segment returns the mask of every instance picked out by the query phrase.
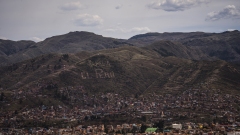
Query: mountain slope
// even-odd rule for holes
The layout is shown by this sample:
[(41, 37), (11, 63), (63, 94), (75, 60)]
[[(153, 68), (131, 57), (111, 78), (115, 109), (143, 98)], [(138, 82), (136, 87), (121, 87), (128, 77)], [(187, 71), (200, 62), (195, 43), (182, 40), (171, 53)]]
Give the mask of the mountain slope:
[(231, 62), (235, 62), (239, 63), (240, 61), (240, 47), (239, 45), (240, 41), (239, 36), (240, 38), (240, 32), (236, 30), (237, 31), (218, 33), (206, 33), (200, 32), (180, 33), (182, 32), (176, 33), (150, 33), (138, 35), (134, 36), (128, 40), (129, 43), (134, 44), (138, 46), (146, 46), (158, 41), (165, 40), (167, 40), (181, 43), (183, 45), (187, 46), (193, 50), (200, 52), (202, 52), (209, 57), (217, 58), (218, 59), (225, 60)]
[[(200, 83), (208, 84), (201, 87), (204, 87), (220, 89), (225, 88), (231, 91), (239, 91), (238, 87), (239, 83), (235, 80), (240, 79), (239, 67), (223, 61), (193, 61), (172, 56), (165, 57), (159, 56), (158, 52), (146, 49), (134, 47), (122, 47), (113, 49), (94, 52), (83, 52), (76, 55), (59, 55), (55, 54), (42, 56), (20, 63), (15, 64), (7, 67), (1, 68), (1, 76), (0, 85), (5, 89), (39, 89), (49, 83), (54, 83), (60, 88), (71, 86), (84, 86), (88, 92), (92, 93), (105, 92), (122, 92), (122, 94), (142, 94), (146, 92), (151, 92), (162, 93), (181, 90), (196, 86)], [(234, 77), (229, 75), (234, 74)]]
[(48, 38), (42, 42), (38, 43), (37, 46), (46, 52), (50, 52), (69, 53), (74, 53), (79, 52), (84, 50), (87, 51), (100, 50), (102, 49), (113, 48), (117, 47), (121, 44), (127, 44), (125, 43), (120, 42), (120, 40), (111, 38), (103, 37), (99, 35), (93, 34), (95, 33), (85, 32), (79, 32), (75, 31), (77, 32), (70, 32), (70, 33), (58, 36), (53, 36), (55, 37)]
[(144, 48), (149, 49), (155, 51), (160, 54), (160, 55), (165, 57), (168, 56), (174, 56), (180, 58), (196, 60), (203, 60), (201, 59), (209, 60), (213, 60), (213, 59), (202, 52), (200, 51), (202, 50), (193, 49), (187, 46), (182, 45), (181, 43), (169, 41), (162, 40), (157, 42), (142, 48)]
[(32, 41), (18, 41), (4, 40), (0, 39), (0, 55), (8, 56), (16, 53), (20, 51), (24, 50), (28, 48), (32, 45), (36, 43)]
[[(48, 54), (37, 57), (18, 63), (13, 64), (10, 66), (0, 67), (0, 90), (2, 94), (4, 102), (0, 102), (2, 108), (0, 111), (3, 115), (9, 112), (22, 112), (23, 108), (34, 109), (44, 106), (58, 108), (62, 106), (65, 108), (71, 108), (76, 106), (85, 110), (87, 107), (90, 111), (94, 108), (100, 112), (105, 105), (115, 104), (108, 100), (115, 97), (118, 101), (118, 97), (122, 97), (126, 99), (134, 97), (138, 100), (143, 99), (152, 95), (168, 95), (166, 94), (176, 95), (190, 89), (207, 90), (209, 93), (219, 91), (223, 96), (224, 94), (239, 95), (240, 93), (240, 66), (220, 60), (214, 61), (199, 61), (180, 58), (173, 56), (165, 56), (159, 55), (159, 52), (146, 48), (142, 48), (126, 46), (117, 48), (89, 52), (85, 51), (75, 54)], [(131, 105), (120, 109), (123, 113), (125, 109), (131, 109)], [(95, 108), (97, 106), (100, 108)]]
[(17, 41), (5, 40), (1, 40), (0, 38), (0, 66), (2, 65), (6, 65), (12, 63), (9, 61), (9, 57), (10, 57), (15, 54), (19, 53), (21, 51), (29, 49), (31, 46), (35, 44), (35, 42), (31, 41)]
[[(82, 32), (84, 31), (80, 32), (72, 32), (62, 35), (52, 37), (38, 43), (31, 42), (27, 44), (23, 44), (22, 41), (14, 42), (10, 41), (6, 43), (5, 41), (2, 41), (2, 44), (0, 44), (0, 47), (3, 48), (3, 52), (0, 52), (0, 56), (2, 56), (3, 58), (0, 57), (0, 64), (2, 65), (6, 64), (19, 62), (23, 60), (30, 59), (39, 56), (43, 54), (56, 53), (76, 53), (82, 51), (91, 51), (105, 49), (111, 48), (115, 48), (120, 46), (129, 45), (124, 40), (109, 38), (100, 36), (93, 33), (87, 32)], [(14, 47), (10, 48), (12, 45)], [(9, 46), (11, 43), (10, 47)]]

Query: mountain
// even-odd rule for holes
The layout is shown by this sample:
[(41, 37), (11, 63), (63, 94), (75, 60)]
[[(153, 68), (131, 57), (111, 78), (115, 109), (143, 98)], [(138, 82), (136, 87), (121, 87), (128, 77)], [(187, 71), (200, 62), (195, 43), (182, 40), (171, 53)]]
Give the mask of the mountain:
[(18, 62), (40, 56), (44, 54), (53, 53), (76, 53), (82, 51), (91, 51), (111, 48), (115, 48), (120, 46), (129, 45), (129, 43), (126, 43), (125, 40), (110, 38), (100, 36), (93, 33), (81, 31), (82, 32), (71, 32), (63, 35), (55, 36), (48, 38), (41, 42), (37, 43), (30, 41), (29, 42), (25, 41), (16, 41), (18, 42), (1, 40), (1, 42), (0, 47), (3, 48), (3, 52), (0, 52), (0, 65), (5, 65)]
[[(77, 125), (87, 122), (108, 122), (127, 123), (131, 120), (135, 120), (130, 123), (146, 122), (143, 118), (142, 111), (152, 111), (160, 116), (163, 112), (172, 118), (172, 122), (180, 120), (187, 120), (188, 122), (194, 120), (199, 121), (199, 118), (206, 118), (206, 122), (215, 116), (221, 116), (226, 114), (225, 112), (232, 112), (237, 115), (240, 109), (239, 104), (240, 87), (239, 41), (239, 31), (217, 33), (204, 33), (200, 32), (190, 33), (149, 33), (141, 35), (137, 35), (127, 40), (109, 38), (87, 32), (72, 32), (62, 35), (51, 37), (41, 42), (37, 43), (30, 41), (18, 41), (0, 40), (0, 58), (2, 66), (0, 66), (0, 115), (4, 120), (0, 123), (0, 127), (10, 127), (9, 122), (20, 127), (50, 127), (55, 126), (62, 127), (70, 117), (68, 122), (72, 122), (72, 117), (79, 121), (73, 121)], [(221, 119), (228, 120), (225, 116)], [(167, 112), (175, 114), (171, 116)], [(135, 106), (135, 103), (142, 103)]]
[[(118, 48), (91, 52), (83, 52), (76, 54), (50, 54), (44, 55), (19, 63), (14, 64), (0, 69), (0, 86), (5, 90), (34, 90), (39, 92), (42, 90), (57, 86), (58, 90), (63, 89), (66, 87), (75, 87), (83, 86), (87, 92), (92, 94), (113, 92), (114, 93), (119, 93), (123, 95), (130, 94), (132, 95), (137, 94), (141, 95), (145, 93), (153, 92), (158, 93), (167, 93), (171, 92), (175, 93), (186, 89), (193, 88), (222, 89), (220, 90), (231, 92), (240, 92), (239, 87), (240, 83), (236, 81), (240, 79), (240, 67), (236, 65), (219, 60), (215, 61), (203, 61), (189, 60), (172, 56), (162, 56), (155, 51), (144, 48), (126, 46)], [(205, 85), (199, 86), (200, 83)]]
[(75, 31), (77, 32), (71, 32), (67, 34), (58, 36), (53, 36), (55, 37), (48, 38), (42, 42), (38, 43), (37, 46), (44, 52), (50, 53), (54, 52), (61, 53), (76, 53), (84, 50), (85, 51), (91, 51), (104, 49), (111, 48), (115, 48), (121, 45), (128, 44), (123, 42), (125, 41), (112, 38), (102, 37), (104, 36), (94, 34), (94, 33), (87, 32), (81, 31), (83, 32), (79, 32)]
[[(194, 32), (186, 33), (179, 32), (171, 33), (150, 33), (142, 34), (134, 36), (128, 40), (128, 42), (137, 46), (146, 46), (162, 40), (166, 40), (180, 43), (185, 46), (187, 46), (193, 50), (204, 53), (207, 57), (211, 57), (214, 59), (218, 59), (225, 60), (231, 62), (235, 62), (239, 63), (240, 61), (240, 44), (239, 46), (240, 40), (240, 32), (236, 30), (231, 32), (215, 33)], [(204, 60), (209, 60), (204, 57), (203, 61)]]
[(184, 39), (188, 39), (196, 37), (200, 38), (201, 37), (205, 37), (215, 34), (213, 33), (196, 32), (182, 33), (184, 32), (168, 32), (160, 33), (154, 32), (156, 33), (149, 33), (136, 35), (127, 40), (130, 42), (138, 45), (139, 46), (145, 46), (153, 43), (157, 41), (163, 40), (176, 41), (180, 41)]
[(143, 48), (150, 50), (152, 50), (156, 52), (160, 55), (165, 57), (170, 56), (174, 56), (180, 58), (195, 60), (214, 60), (214, 59), (210, 57), (200, 50), (196, 49), (192, 49), (191, 47), (187, 46), (184, 45), (178, 42), (176, 42), (165, 40), (159, 40), (161, 41), (154, 42), (154, 43), (144, 47)]
[(20, 51), (24, 50), (28, 48), (32, 45), (36, 43), (32, 41), (18, 41), (4, 40), (0, 39), (0, 55), (4, 56), (8, 56), (16, 53)]
[[(134, 106), (134, 102), (146, 102), (144, 108), (153, 103), (162, 103), (167, 102), (172, 105), (179, 100), (179, 95), (184, 94), (182, 97), (187, 99), (191, 98), (191, 94), (195, 94), (193, 98), (183, 104), (189, 104), (199, 100), (201, 105), (206, 104), (206, 106), (213, 103), (211, 95), (220, 95), (225, 102), (231, 104), (234, 102), (238, 104), (237, 98), (232, 98), (236, 95), (240, 95), (240, 65), (220, 60), (214, 60), (210, 61), (202, 60), (192, 60), (187, 58), (201, 58), (202, 53), (196, 54), (187, 46), (170, 41), (159, 41), (149, 46), (143, 47), (129, 46), (93, 51), (84, 51), (69, 54), (65, 53), (46, 54), (6, 66), (0, 67), (0, 113), (2, 117), (9, 115), (9, 119), (15, 118), (20, 127), (49, 126), (56, 126), (61, 127), (65, 120), (65, 109), (66, 111), (66, 117), (70, 118), (68, 113), (75, 112), (72, 110), (79, 110), (79, 113), (73, 117), (84, 123), (89, 121), (102, 123), (106, 119), (111, 120), (113, 123), (117, 121), (125, 123), (131, 119), (133, 113), (138, 114), (143, 111)], [(189, 112), (193, 113), (196, 119), (209, 115), (206, 119), (210, 119), (211, 114), (215, 114), (213, 110), (209, 110), (203, 111), (204, 106), (194, 108), (188, 107), (173, 108), (169, 107), (161, 109), (165, 112), (169, 110), (178, 114)], [(43, 122), (45, 114), (44, 112), (50, 110), (57, 112), (55, 117)], [(96, 115), (100, 113), (101, 118), (94, 120), (92, 119), (88, 121), (88, 115)], [(33, 118), (22, 115), (30, 110)], [(8, 122), (1, 122), (0, 127), (8, 127)], [(205, 98), (200, 95), (209, 94), (209, 98), (204, 102)], [(221, 107), (224, 111), (232, 109), (230, 107)], [(141, 121), (139, 117), (134, 117), (134, 122)], [(234, 101), (225, 99), (226, 94)], [(159, 111), (153, 108), (149, 111)], [(78, 121), (74, 121), (76, 125), (79, 125)], [(114, 117), (107, 116), (113, 113)], [(115, 106), (121, 103), (121, 107)], [(34, 118), (36, 114), (40, 118)], [(115, 116), (122, 116), (115, 119)], [(239, 109), (239, 104), (235, 107)], [(179, 119), (174, 117), (174, 121)], [(192, 119), (190, 116), (186, 120)], [(175, 97), (170, 100), (171, 96)]]
[(21, 51), (29, 49), (31, 46), (35, 44), (35, 42), (31, 41), (17, 41), (5, 40), (1, 40), (0, 38), (0, 66), (3, 65), (10, 64), (9, 59), (12, 55), (16, 54)]
[[(110, 38), (99, 35), (92, 33), (83, 31), (79, 32), (75, 32), (70, 32), (66, 34), (62, 35), (55, 36), (48, 38), (42, 42), (36, 43), (32, 41), (20, 41), (0, 40), (0, 65), (7, 65), (40, 56), (44, 54), (55, 53), (77, 53), (81, 51), (91, 51), (98, 50), (121, 47), (122, 46), (131, 46), (146, 47), (149, 45), (150, 48), (154, 46), (158, 48), (157, 45), (160, 44), (168, 44), (171, 40), (171, 44), (175, 51), (170, 53), (174, 56), (179, 56), (178, 50), (184, 51), (185, 49), (184, 56), (180, 57), (195, 60), (214, 60), (218, 59), (230, 62), (240, 63), (240, 47), (239, 45), (240, 41), (239, 37), (240, 33), (239, 31), (226, 32), (220, 33), (213, 33), (195, 32), (183, 33), (179, 32), (171, 33), (149, 33), (137, 35), (127, 40)], [(167, 55), (163, 53), (163, 48), (161, 48), (162, 55)]]

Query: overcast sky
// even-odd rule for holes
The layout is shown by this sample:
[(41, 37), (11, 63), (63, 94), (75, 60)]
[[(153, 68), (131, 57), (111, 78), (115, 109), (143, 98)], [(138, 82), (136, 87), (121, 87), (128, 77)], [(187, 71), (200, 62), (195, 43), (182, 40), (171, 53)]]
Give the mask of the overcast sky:
[(229, 30), (240, 30), (240, 0), (0, 0), (0, 39), (21, 40), (29, 40), (40, 41), (52, 36), (65, 34), (71, 31), (87, 31), (108, 37), (127, 39), (134, 35), (150, 32), (193, 32), (197, 31), (210, 32), (221, 32)]

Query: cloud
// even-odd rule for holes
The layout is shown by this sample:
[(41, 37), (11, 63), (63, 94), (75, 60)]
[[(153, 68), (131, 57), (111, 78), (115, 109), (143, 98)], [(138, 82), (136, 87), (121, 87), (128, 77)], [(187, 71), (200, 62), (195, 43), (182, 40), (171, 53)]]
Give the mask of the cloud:
[(39, 42), (44, 40), (42, 39), (37, 37), (33, 37), (30, 39), (36, 42)]
[(67, 3), (60, 7), (62, 10), (68, 11), (81, 9), (83, 6), (80, 2), (71, 2)]
[(152, 31), (147, 27), (134, 27), (130, 29), (123, 28), (119, 27), (115, 28), (111, 28), (104, 30), (110, 32), (114, 32), (129, 33), (133, 32), (138, 33), (144, 33)]
[(119, 5), (114, 8), (116, 9), (118, 9), (122, 8), (122, 5)]
[(131, 32), (138, 32), (139, 33), (150, 32), (150, 29), (147, 27), (135, 27), (131, 29)]
[(226, 31), (235, 31), (237, 29), (229, 29)]
[(100, 16), (96, 15), (85, 14), (81, 14), (77, 16), (75, 20), (76, 25), (81, 26), (96, 26), (102, 24), (103, 20)]
[(223, 9), (224, 10), (212, 12), (208, 13), (206, 19), (204, 20), (209, 21), (216, 21), (222, 19), (240, 19), (240, 11), (233, 5), (229, 5), (227, 6)]
[(9, 40), (5, 37), (0, 36), (0, 39), (5, 40)]
[(158, 10), (160, 9), (166, 11), (183, 11), (187, 9), (189, 9), (193, 7), (201, 5), (203, 3), (207, 3), (207, 0), (157, 0), (159, 1), (154, 1), (146, 6), (149, 7), (149, 8)]

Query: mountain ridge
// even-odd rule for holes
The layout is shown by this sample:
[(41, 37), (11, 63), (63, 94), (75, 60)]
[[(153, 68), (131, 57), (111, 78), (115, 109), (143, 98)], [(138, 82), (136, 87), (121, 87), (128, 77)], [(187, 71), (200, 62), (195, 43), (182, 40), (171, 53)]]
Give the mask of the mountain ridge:
[(240, 38), (240, 32), (236, 30), (231, 32), (229, 31), (221, 33), (206, 33), (200, 32), (180, 33), (182, 32), (174, 33), (150, 33), (138, 35), (133, 37), (128, 40), (129, 43), (135, 44), (139, 46), (147, 46), (152, 44), (161, 40), (167, 40), (177, 42), (182, 44), (183, 45), (188, 46), (192, 49), (197, 51), (202, 52), (209, 57), (213, 57), (213, 59), (219, 59), (226, 60), (226, 61), (239, 63), (240, 61), (240, 47), (239, 45), (240, 41), (239, 36)]
[[(0, 55), (0, 58), (5, 59), (5, 61), (0, 61), (0, 65), (6, 65), (22, 61), (23, 60), (30, 59), (44, 54), (51, 53), (76, 53), (80, 51), (91, 51), (110, 48), (114, 48), (119, 46), (120, 45), (124, 45), (129, 43), (124, 42), (125, 40), (111, 38), (107, 38), (100, 36), (102, 35), (97, 35), (93, 33), (83, 31), (81, 32), (70, 32), (66, 34), (60, 35), (55, 36), (47, 38), (43, 41), (36, 43), (33, 42), (32, 44), (24, 49), (20, 50), (14, 50), (18, 52), (16, 53), (12, 53), (12, 54), (8, 56)], [(3, 44), (0, 44), (0, 47), (5, 47), (6, 49), (6, 45), (10, 42), (20, 43), (22, 41), (14, 41), (6, 40), (7, 43)]]
[[(188, 59), (205, 60), (213, 60), (220, 59), (225, 60), (229, 62), (240, 62), (240, 45), (239, 47), (240, 40), (238, 37), (240, 36), (240, 32), (237, 31), (218, 33), (190, 32), (186, 33), (179, 32), (171, 33), (149, 33), (137, 35), (127, 40), (122, 39), (118, 39), (106, 37), (89, 32), (82, 31), (82, 32), (74, 31), (76, 32), (70, 32), (66, 34), (54, 36), (48, 38), (43, 41), (37, 43), (30, 41), (19, 41), (1, 40), (0, 47), (1, 48), (0, 55), (0, 65), (7, 65), (12, 64), (46, 54), (51, 53), (77, 53), (81, 51), (92, 51), (106, 49), (115, 48), (123, 46), (131, 46), (144, 47), (153, 44), (158, 44), (154, 42), (167, 41), (172, 41), (174, 46), (178, 45), (179, 51), (187, 47), (190, 52), (197, 52), (199, 56), (188, 57)], [(9, 46), (13, 46), (13, 49), (9, 48)]]

